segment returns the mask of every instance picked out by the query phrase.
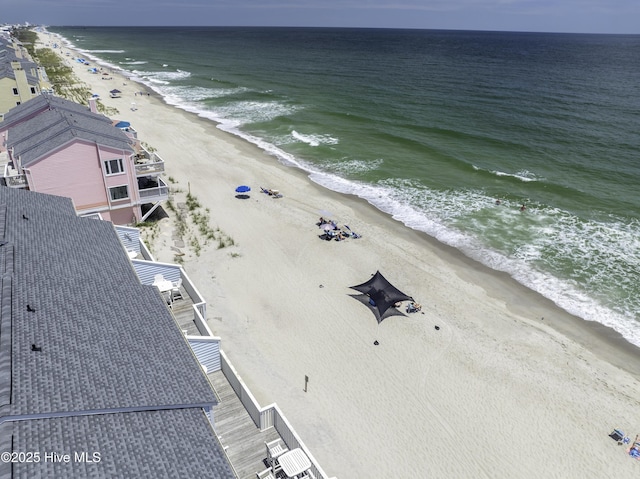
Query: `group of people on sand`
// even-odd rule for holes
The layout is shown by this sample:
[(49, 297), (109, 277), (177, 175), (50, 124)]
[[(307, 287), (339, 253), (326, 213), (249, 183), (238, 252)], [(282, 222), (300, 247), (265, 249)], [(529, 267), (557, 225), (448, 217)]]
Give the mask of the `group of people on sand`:
[(636, 435), (634, 440), (631, 441), (630, 437), (625, 435), (622, 431), (618, 429), (614, 429), (612, 433), (608, 436), (617, 441), (618, 445), (627, 445), (627, 452), (631, 457), (635, 459), (640, 460), (640, 435)]
[(406, 313), (413, 313), (420, 312), (422, 308), (421, 304), (414, 301), (412, 301), (407, 305), (406, 309)]
[(344, 225), (346, 231), (340, 228), (335, 221), (327, 219), (320, 217), (318, 223), (316, 223), (318, 227), (324, 230), (323, 234), (319, 235), (320, 238), (328, 241), (332, 240), (341, 241), (350, 238), (358, 239), (362, 236), (354, 232), (350, 229), (348, 225)]
[(266, 194), (269, 196), (276, 198), (282, 198), (282, 194), (280, 194), (279, 190), (270, 189), (266, 189), (262, 187), (259, 188), (261, 188), (261, 192)]
[[(420, 312), (422, 308), (421, 304), (414, 301), (412, 301), (407, 304), (406, 308), (406, 312), (409, 313), (413, 313)], [(394, 304), (395, 309), (396, 308), (400, 308), (402, 304), (401, 302), (398, 302)]]
[[(404, 310), (408, 313), (416, 313), (420, 311), (422, 311), (422, 306), (421, 304), (416, 302), (417, 301), (409, 301), (409, 303), (407, 303), (407, 308)], [(402, 305), (402, 301), (400, 301), (393, 305), (394, 308), (399, 309)]]

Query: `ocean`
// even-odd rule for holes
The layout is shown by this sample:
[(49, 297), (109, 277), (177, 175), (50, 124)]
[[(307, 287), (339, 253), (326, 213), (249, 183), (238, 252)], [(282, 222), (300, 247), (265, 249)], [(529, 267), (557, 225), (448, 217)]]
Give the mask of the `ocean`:
[(640, 36), (378, 29), (182, 27), (48, 27), (103, 66), (119, 70), (156, 91), (169, 104), (218, 123), (219, 128), (258, 145), (276, 160), (307, 171), (313, 181), (328, 189), (359, 196), (403, 224), (431, 236), (551, 299), (560, 307), (588, 321), (597, 321), (612, 328), (640, 347)]

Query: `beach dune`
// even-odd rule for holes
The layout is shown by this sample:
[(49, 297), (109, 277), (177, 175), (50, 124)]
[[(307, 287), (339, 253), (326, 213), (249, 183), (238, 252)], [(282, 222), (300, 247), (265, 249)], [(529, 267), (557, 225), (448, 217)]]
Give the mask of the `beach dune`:
[[(234, 246), (218, 249), (215, 244), (204, 245), (198, 256), (188, 244), (182, 248), (185, 269), (207, 299), (210, 328), (222, 338), (222, 347), (261, 405), (277, 403), (326, 472), (341, 478), (470, 477), (504, 478), (629, 476), (638, 473), (640, 466), (607, 436), (615, 426), (631, 435), (640, 432), (640, 395), (638, 351), (608, 329), (586, 324), (508, 278), (473, 262), (456, 251), (406, 227), (357, 198), (331, 192), (313, 183), (303, 171), (284, 165), (247, 142), (219, 130), (214, 123), (168, 105), (155, 95), (135, 95), (145, 88), (113, 72), (114, 81), (102, 81), (81, 65), (69, 61), (77, 76), (99, 94), (105, 104), (121, 111), (114, 119), (130, 121), (142, 141), (152, 146), (164, 160), (176, 203), (189, 191), (209, 211), (211, 224), (233, 239)], [(352, 296), (359, 294), (348, 287), (362, 283), (379, 269), (394, 285), (424, 305), (420, 313), (390, 316), (379, 324), (368, 307)], [(363, 236), (359, 239), (320, 242), (317, 221), (325, 211)], [(175, 241), (171, 219), (165, 219), (151, 247), (158, 260), (173, 262)], [(243, 183), (252, 187), (248, 200), (236, 198), (235, 188)], [(260, 192), (260, 186), (278, 189), (284, 197), (276, 199)], [(108, 98), (113, 87), (122, 90), (121, 98)], [(54, 37), (41, 33), (40, 41), (45, 44)]]

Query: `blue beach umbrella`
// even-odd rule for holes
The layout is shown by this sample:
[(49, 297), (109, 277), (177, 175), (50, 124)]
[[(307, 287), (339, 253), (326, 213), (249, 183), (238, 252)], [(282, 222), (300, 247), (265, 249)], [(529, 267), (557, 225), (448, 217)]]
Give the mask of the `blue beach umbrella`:
[(238, 193), (245, 193), (250, 191), (251, 189), (249, 186), (245, 185), (241, 185), (237, 187), (235, 191)]
[(114, 126), (117, 128), (127, 128), (131, 126), (130, 122), (124, 121), (120, 121)]

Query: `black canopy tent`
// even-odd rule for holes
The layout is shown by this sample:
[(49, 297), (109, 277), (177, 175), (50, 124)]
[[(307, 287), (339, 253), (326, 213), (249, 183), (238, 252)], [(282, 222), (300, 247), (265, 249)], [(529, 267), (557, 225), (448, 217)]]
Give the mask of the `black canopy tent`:
[(382, 321), (387, 310), (399, 301), (413, 301), (413, 298), (405, 294), (392, 285), (378, 270), (367, 282), (354, 286), (350, 288), (361, 292), (370, 298), (369, 304), (376, 314), (378, 322)]

